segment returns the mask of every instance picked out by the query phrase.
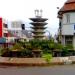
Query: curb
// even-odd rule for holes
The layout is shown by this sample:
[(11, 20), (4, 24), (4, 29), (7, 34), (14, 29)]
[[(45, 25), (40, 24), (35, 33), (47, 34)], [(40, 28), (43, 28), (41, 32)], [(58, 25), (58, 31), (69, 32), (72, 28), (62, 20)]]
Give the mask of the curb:
[[(49, 63), (44, 60), (45, 59), (39, 58), (12, 58), (12, 59), (5, 57), (1, 57), (0, 60), (0, 66), (25, 66), (29, 67), (32, 66), (36, 66), (40, 67), (40, 66), (44, 67), (45, 66), (49, 66), (62, 65), (68, 65), (75, 64), (75, 61), (71, 60), (67, 60), (57, 61), (59, 60), (53, 61), (56, 59), (53, 60)], [(9, 59), (10, 59), (10, 60), (9, 61)]]
[[(59, 62), (49, 63), (16, 63), (4, 62), (0, 62), (0, 66), (11, 66), (9, 67), (16, 66), (22, 66), (26, 67), (35, 66), (42, 67), (47, 66), (51, 66), (60, 65), (64, 65), (64, 63), (63, 62)], [(75, 63), (75, 62), (74, 61), (74, 63)]]

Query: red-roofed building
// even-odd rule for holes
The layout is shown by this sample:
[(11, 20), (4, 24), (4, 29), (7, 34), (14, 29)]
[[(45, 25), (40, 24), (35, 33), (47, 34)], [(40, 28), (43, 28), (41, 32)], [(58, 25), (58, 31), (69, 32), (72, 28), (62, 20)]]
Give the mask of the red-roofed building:
[(60, 9), (58, 13), (59, 23), (59, 41), (64, 45), (69, 45), (67, 44), (72, 45), (73, 45), (73, 46), (75, 50), (75, 0), (67, 0), (62, 8)]

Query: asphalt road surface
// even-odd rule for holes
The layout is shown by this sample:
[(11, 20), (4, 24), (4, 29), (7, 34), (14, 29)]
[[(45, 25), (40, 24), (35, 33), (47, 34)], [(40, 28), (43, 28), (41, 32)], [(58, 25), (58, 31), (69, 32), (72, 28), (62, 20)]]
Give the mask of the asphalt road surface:
[(75, 65), (67, 65), (65, 66), (60, 66), (46, 67), (0, 67), (0, 75), (75, 75)]

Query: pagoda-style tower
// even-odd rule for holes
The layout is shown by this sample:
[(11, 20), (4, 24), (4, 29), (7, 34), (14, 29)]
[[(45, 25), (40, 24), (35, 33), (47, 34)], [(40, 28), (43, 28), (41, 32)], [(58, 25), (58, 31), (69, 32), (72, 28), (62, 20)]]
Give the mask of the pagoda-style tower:
[(32, 27), (32, 31), (34, 39), (43, 39), (44, 37), (45, 30), (44, 32), (45, 28), (46, 29), (45, 25), (48, 23), (44, 22), (48, 19), (46, 18), (42, 18), (42, 10), (35, 10), (35, 18), (30, 18), (30, 20), (34, 21), (29, 24), (33, 24), (32, 25), (31, 29)]

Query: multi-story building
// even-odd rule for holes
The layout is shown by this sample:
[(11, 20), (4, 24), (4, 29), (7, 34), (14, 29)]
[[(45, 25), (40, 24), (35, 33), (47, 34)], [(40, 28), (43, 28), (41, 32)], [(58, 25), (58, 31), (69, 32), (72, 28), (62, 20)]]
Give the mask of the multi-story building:
[(6, 20), (2, 18), (0, 18), (0, 47), (4, 46), (5, 48), (8, 44), (8, 35), (9, 37), (8, 32), (8, 24)]
[(12, 21), (11, 24), (11, 31), (10, 29), (8, 30), (10, 35), (11, 34), (13, 35), (8, 38), (11, 40), (21, 40), (25, 39), (28, 40), (32, 39), (32, 35), (31, 35), (30, 31), (26, 30), (25, 28), (25, 24), (21, 21)]
[(0, 43), (4, 43), (7, 42), (8, 32), (8, 25), (6, 21), (4, 19), (0, 18)]
[(8, 35), (8, 25), (4, 19), (0, 18), (0, 38), (5, 37), (9, 36)]
[(59, 11), (58, 13), (59, 23), (59, 41), (64, 45), (70, 44), (73, 45), (73, 46), (75, 50), (75, 0), (67, 0), (64, 5)]
[(11, 28), (8, 28), (8, 24), (7, 21), (1, 18), (0, 19), (0, 45), (4, 45), (2, 46), (7, 45), (5, 46), (10, 45), (11, 45), (17, 41), (18, 40), (25, 40), (23, 39), (28, 40), (32, 39), (32, 36), (30, 32), (31, 31), (25, 30), (25, 24), (20, 21), (15, 21), (11, 22), (10, 27)]

